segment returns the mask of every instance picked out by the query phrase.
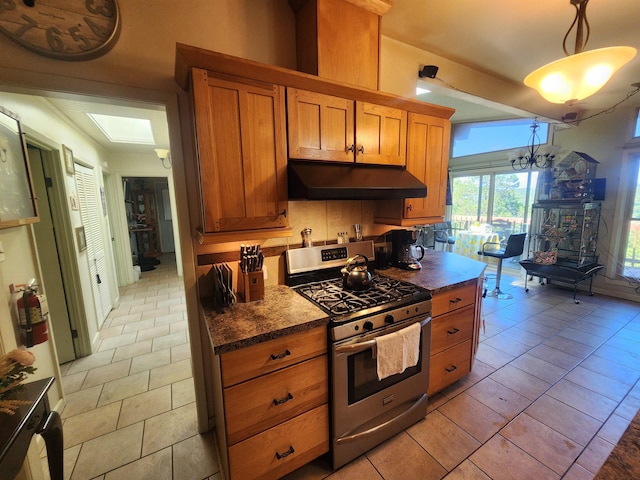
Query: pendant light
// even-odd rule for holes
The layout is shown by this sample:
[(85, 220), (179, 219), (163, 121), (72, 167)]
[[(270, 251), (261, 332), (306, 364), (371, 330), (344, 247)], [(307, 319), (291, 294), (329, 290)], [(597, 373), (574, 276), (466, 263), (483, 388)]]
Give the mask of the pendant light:
[(536, 117), (533, 122), (530, 128), (532, 133), (527, 147), (515, 151), (509, 152), (508, 156), (513, 170), (519, 170), (532, 169), (534, 166), (541, 169), (550, 168), (559, 149), (557, 146), (550, 145), (546, 146), (541, 145), (541, 141), (537, 132), (540, 127)]
[[(548, 101), (554, 103), (571, 105), (595, 93), (606, 84), (613, 74), (632, 59), (636, 54), (636, 48), (625, 46), (616, 46), (587, 51), (583, 51), (589, 39), (590, 28), (586, 15), (586, 10), (589, 0), (569, 0), (576, 10), (576, 15), (573, 22), (563, 40), (563, 49), (567, 57), (557, 60), (537, 69), (528, 75), (524, 80), (525, 85), (535, 89)], [(567, 38), (576, 26), (576, 34), (574, 54), (570, 54), (566, 47)]]

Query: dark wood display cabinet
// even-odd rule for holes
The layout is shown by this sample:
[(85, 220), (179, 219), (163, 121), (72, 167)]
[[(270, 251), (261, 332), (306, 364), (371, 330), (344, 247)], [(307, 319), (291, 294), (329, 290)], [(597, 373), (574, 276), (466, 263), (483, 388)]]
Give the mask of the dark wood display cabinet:
[(133, 213), (136, 222), (135, 225), (130, 226), (129, 231), (135, 235), (139, 255), (141, 253), (146, 256), (157, 256), (161, 255), (161, 251), (158, 226), (157, 221), (157, 209), (155, 192), (148, 190), (136, 190), (132, 192), (132, 203)]

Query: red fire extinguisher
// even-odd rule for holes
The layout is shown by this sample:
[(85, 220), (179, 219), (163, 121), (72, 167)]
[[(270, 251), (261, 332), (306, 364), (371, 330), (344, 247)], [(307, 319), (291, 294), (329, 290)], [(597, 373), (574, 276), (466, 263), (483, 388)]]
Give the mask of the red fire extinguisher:
[(31, 279), (24, 287), (22, 295), (18, 297), (17, 304), (22, 340), (27, 347), (31, 347), (44, 342), (48, 340), (48, 318), (49, 314), (47, 302), (45, 296), (37, 293), (37, 285), (35, 285), (35, 279)]

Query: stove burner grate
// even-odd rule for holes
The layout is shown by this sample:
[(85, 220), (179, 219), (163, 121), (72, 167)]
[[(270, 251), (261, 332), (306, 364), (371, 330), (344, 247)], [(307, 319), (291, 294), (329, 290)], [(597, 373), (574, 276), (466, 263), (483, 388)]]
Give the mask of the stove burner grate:
[(342, 285), (342, 279), (335, 279), (316, 282), (295, 287), (297, 291), (333, 315), (341, 315), (358, 312), (365, 309), (403, 300), (407, 298), (412, 299), (416, 295), (425, 291), (421, 288), (412, 284), (375, 274), (372, 281), (373, 285), (368, 291), (353, 291), (345, 290)]

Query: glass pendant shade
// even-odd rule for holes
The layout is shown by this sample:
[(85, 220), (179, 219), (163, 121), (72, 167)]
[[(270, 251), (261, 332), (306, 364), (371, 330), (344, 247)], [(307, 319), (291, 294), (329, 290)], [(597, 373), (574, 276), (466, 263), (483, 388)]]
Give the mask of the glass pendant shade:
[(154, 149), (155, 152), (159, 159), (163, 160), (163, 159), (167, 158), (169, 151), (168, 149), (156, 148), (158, 149)]
[(617, 46), (587, 51), (571, 55), (543, 66), (528, 75), (524, 80), (525, 85), (537, 90), (543, 98), (550, 102), (570, 105), (595, 93), (606, 84), (613, 74), (632, 59), (637, 53), (636, 48), (625, 46)]

